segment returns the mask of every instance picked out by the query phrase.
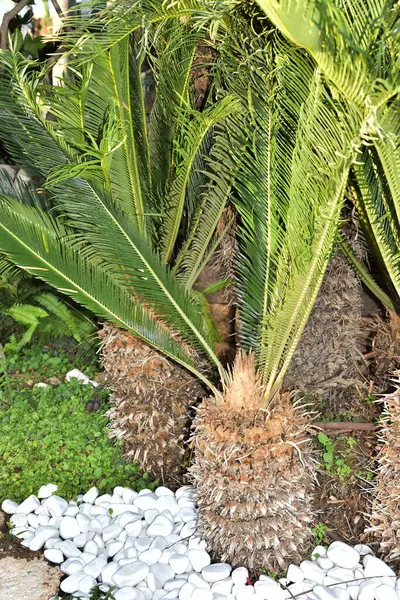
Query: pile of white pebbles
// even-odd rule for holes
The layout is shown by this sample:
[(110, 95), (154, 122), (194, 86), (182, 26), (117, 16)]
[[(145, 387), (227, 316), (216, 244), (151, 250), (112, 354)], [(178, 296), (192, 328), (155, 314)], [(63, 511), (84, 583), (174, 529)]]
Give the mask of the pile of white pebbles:
[(258, 581), (250, 583), (247, 568), (241, 567), (233, 570), (228, 563), (212, 563), (204, 542), (196, 533), (196, 510), (194, 489), (188, 486), (182, 487), (175, 493), (162, 486), (154, 491), (143, 490), (139, 493), (123, 487), (115, 487), (113, 494), (99, 495), (97, 488), (92, 488), (85, 494), (70, 502), (56, 495), (57, 486), (50, 484), (41, 487), (37, 496), (31, 495), (19, 505), (11, 500), (4, 500), (2, 510), (11, 515), (11, 533), (21, 539), (24, 546), (35, 551), (44, 549), (44, 555), (51, 563), (59, 565), (65, 576), (61, 583), (61, 593), (88, 600), (93, 589), (98, 587), (105, 592), (112, 588), (115, 600), (221, 600), (289, 600), (295, 598), (301, 600), (400, 600), (400, 580), (389, 566), (374, 556), (370, 548), (364, 545), (352, 547), (340, 542), (333, 542), (327, 550), (321, 546), (315, 547), (310, 560), (303, 561), (299, 566), (290, 564), (286, 577), (277, 581), (263, 574)]

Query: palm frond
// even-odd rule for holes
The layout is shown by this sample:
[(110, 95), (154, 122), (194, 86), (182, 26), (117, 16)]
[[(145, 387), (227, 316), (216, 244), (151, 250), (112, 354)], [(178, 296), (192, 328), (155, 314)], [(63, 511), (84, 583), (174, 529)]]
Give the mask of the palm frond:
[(85, 4), (84, 13), (79, 6), (69, 11), (68, 15), (63, 21), (64, 27), (57, 35), (55, 39), (60, 42), (63, 48), (71, 51), (77, 61), (83, 62), (93, 59), (105, 50), (117, 44), (140, 28), (145, 36), (149, 27), (166, 21), (188, 17), (192, 18), (198, 29), (208, 27), (212, 31), (216, 24), (232, 6), (235, 0), (176, 0), (172, 2), (164, 0), (113, 0), (105, 4), (103, 0), (92, 0)]
[[(165, 262), (169, 262), (174, 253), (174, 249), (178, 236), (180, 226), (185, 208), (185, 202), (187, 198), (187, 192), (196, 158), (201, 149), (204, 140), (208, 132), (218, 123), (237, 110), (239, 104), (231, 97), (227, 96), (201, 113), (194, 111), (185, 111), (185, 117), (181, 120), (179, 132), (183, 142), (177, 144), (176, 163), (176, 175), (165, 202), (165, 216), (163, 224), (163, 231), (161, 241), (163, 258)], [(189, 207), (189, 213), (193, 211), (193, 207)]]
[(214, 387), (196, 367), (192, 356), (179, 341), (175, 340), (169, 329), (161, 325), (151, 311), (133, 297), (121, 283), (112, 275), (112, 271), (98, 259), (88, 257), (86, 253), (80, 252), (76, 241), (72, 239), (70, 231), (41, 210), (27, 206), (23, 206), (14, 199), (7, 196), (0, 196), (0, 250), (20, 268), (43, 280), (94, 313), (123, 328), (130, 330), (135, 335), (191, 371), (209, 386)]
[(318, 70), (304, 52), (282, 41), (274, 33), (255, 36), (247, 26), (226, 38), (227, 55), (231, 57), (230, 68), (225, 72), (227, 61), (222, 61), (222, 80), (228, 92), (239, 97), (243, 106), (240, 118), (229, 121), (228, 143), (234, 151), (233, 159), (239, 166), (234, 186), (237, 192), (235, 203), (240, 216), (241, 253), (238, 268), (240, 343), (245, 349), (255, 351), (259, 369), (263, 375), (268, 397), (278, 389), (304, 328), (320, 287), (334, 242), (349, 169), (353, 156), (353, 145), (358, 132), (358, 122), (352, 111), (332, 101)]

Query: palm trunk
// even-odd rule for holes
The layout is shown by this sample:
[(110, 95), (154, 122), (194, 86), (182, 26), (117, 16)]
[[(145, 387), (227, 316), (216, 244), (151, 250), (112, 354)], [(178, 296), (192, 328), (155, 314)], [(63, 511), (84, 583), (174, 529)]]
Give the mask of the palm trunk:
[(125, 457), (137, 463), (146, 472), (156, 479), (174, 489), (183, 483), (188, 460), (188, 447), (185, 442), (189, 436), (191, 407), (197, 403), (198, 398), (204, 396), (204, 391), (196, 378), (186, 371), (126, 332), (106, 324), (102, 331), (101, 363), (106, 375), (106, 385), (113, 391), (112, 406), (108, 414), (110, 418), (110, 436), (124, 441)]
[(298, 562), (304, 558), (311, 543), (312, 535), (309, 524), (312, 519), (312, 493), (315, 475), (305, 432), (308, 420), (301, 408), (292, 406), (288, 393), (279, 397), (266, 409), (262, 408), (264, 397), (263, 390), (254, 368), (254, 358), (239, 354), (235, 362), (230, 384), (224, 390), (222, 398), (208, 398), (200, 405), (195, 422), (195, 463), (190, 472), (196, 482), (201, 531), (212, 554), (234, 565), (245, 565), (254, 571), (263, 568), (276, 572), (286, 567), (291, 561)]

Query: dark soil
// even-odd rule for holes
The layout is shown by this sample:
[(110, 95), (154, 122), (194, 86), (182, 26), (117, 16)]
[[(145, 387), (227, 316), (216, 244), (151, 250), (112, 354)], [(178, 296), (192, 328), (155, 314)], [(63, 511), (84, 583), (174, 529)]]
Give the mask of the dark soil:
[(30, 550), (21, 545), (21, 540), (10, 535), (7, 523), (8, 521), (8, 516), (4, 512), (0, 511), (0, 559), (7, 557), (13, 557), (19, 559), (33, 560), (37, 558), (37, 553)]
[[(321, 523), (326, 527), (326, 540), (340, 540), (350, 544), (357, 544), (362, 539), (368, 543), (364, 536), (364, 530), (367, 524), (366, 518), (370, 511), (370, 492), (374, 477), (375, 460), (377, 441), (375, 431), (334, 431), (324, 430), (332, 443), (334, 460), (344, 461), (339, 466), (335, 465), (329, 470), (323, 456), (325, 450), (315, 437), (315, 444), (319, 484), (315, 494), (316, 524)], [(375, 402), (376, 386), (371, 375), (369, 378), (364, 376), (365, 385), (346, 388), (341, 393), (335, 392), (320, 399), (316, 408), (319, 414), (316, 420), (320, 422), (342, 421), (365, 423), (375, 423), (380, 417), (380, 404)], [(370, 317), (379, 312), (379, 306), (365, 292), (364, 297), (364, 317)], [(359, 350), (362, 355), (368, 356), (368, 330), (360, 341)]]

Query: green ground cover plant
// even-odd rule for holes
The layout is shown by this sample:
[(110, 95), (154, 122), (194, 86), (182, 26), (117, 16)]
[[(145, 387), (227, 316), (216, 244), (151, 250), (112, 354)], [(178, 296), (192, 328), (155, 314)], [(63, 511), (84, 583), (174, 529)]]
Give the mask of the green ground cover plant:
[[(16, 374), (30, 373), (33, 367), (41, 375), (63, 377), (64, 373), (73, 366), (64, 351), (54, 355), (54, 350), (33, 345), (19, 355), (12, 355), (3, 361), (3, 372), (0, 401), (0, 487), (3, 497), (9, 497), (21, 502), (28, 494), (36, 493), (42, 482), (52, 482), (58, 485), (58, 494), (69, 499), (93, 485), (107, 491), (116, 485), (125, 485), (138, 490), (152, 486), (147, 476), (141, 474), (135, 464), (124, 462), (121, 445), (111, 442), (107, 433), (108, 418), (104, 414), (108, 406), (108, 391), (82, 385), (76, 380), (45, 388), (37, 387), (27, 387), (25, 379), (15, 377)], [(100, 405), (99, 411), (89, 412), (88, 404), (95, 394)], [(90, 375), (94, 375), (95, 365), (91, 364), (85, 371)]]

